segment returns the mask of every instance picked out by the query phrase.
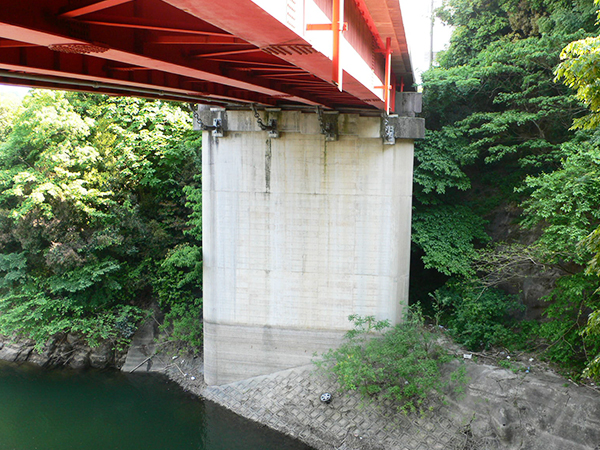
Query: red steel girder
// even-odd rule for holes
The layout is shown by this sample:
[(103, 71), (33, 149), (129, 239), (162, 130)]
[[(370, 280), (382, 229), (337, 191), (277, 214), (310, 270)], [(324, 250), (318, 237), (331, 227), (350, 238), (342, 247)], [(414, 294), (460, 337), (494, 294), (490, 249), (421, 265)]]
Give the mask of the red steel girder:
[[(394, 96), (388, 94), (385, 102), (364, 85), (332, 63), (331, 59), (317, 51), (291, 28), (280, 22), (251, 0), (230, 0), (223, 2), (204, 0), (20, 0), (6, 3), (0, 11), (0, 69), (47, 78), (32, 80), (32, 84), (50, 86), (52, 76), (88, 82), (94, 80), (116, 91), (125, 87), (160, 91), (169, 96), (205, 96), (211, 101), (218, 98), (228, 101), (254, 102), (267, 104), (296, 103), (334, 107), (346, 105), (384, 109)], [(364, 32), (368, 25), (374, 34), (368, 13), (363, 22), (356, 6), (359, 2), (366, 8), (371, 8), (374, 0), (346, 0), (350, 30), (346, 39), (366, 62), (373, 63), (376, 76), (383, 81), (384, 58), (372, 55), (371, 37), (365, 38)], [(387, 69), (385, 85), (395, 84)], [(319, 4), (338, 2), (343, 5), (344, 0), (319, 0)], [(344, 78), (343, 92), (337, 91), (335, 83), (341, 88), (341, 72)], [(338, 20), (339, 38), (344, 21), (341, 16)], [(67, 55), (63, 52), (80, 52), (80, 55)], [(398, 0), (376, 0), (388, 4)], [(7, 80), (6, 71), (0, 75)], [(35, 55), (43, 55), (37, 62)], [(331, 71), (339, 73), (337, 79)]]
[[(168, 3), (213, 25), (261, 48), (266, 48), (274, 46), (288, 46), (299, 45), (311, 47), (309, 43), (291, 29), (276, 19), (251, 0), (229, 0), (225, 2), (216, 2), (212, 0), (164, 0)], [(332, 65), (331, 60), (324, 55), (315, 51), (307, 54), (301, 54), (293, 51), (288, 54), (277, 55), (282, 59), (311, 73), (323, 80), (331, 79)], [(381, 110), (385, 107), (383, 100), (374, 95), (367, 87), (345, 72), (344, 77), (344, 91), (352, 96), (367, 102)]]
[[(129, 44), (132, 48), (134, 43), (128, 43), (110, 33), (97, 32), (98, 39), (94, 38), (96, 30), (92, 29), (86, 30), (91, 39), (86, 40), (68, 35), (69, 27), (61, 28), (55, 24), (51, 24), (35, 13), (41, 14), (40, 10), (31, 5), (32, 13), (27, 15), (19, 14), (20, 9), (5, 9), (0, 12), (0, 37), (45, 47), (54, 46), (73, 46), (100, 43), (106, 46), (106, 51), (99, 53), (95, 53), (89, 58), (100, 58), (143, 67), (147, 67), (160, 71), (212, 82), (269, 96), (276, 97), (284, 96), (289, 101), (299, 102), (312, 105), (321, 104), (318, 100), (312, 99), (292, 89), (282, 90), (274, 82), (265, 82), (261, 79), (253, 79), (242, 73), (237, 73), (233, 70), (226, 70), (217, 62), (204, 61), (200, 63), (184, 59), (181, 55), (168, 51), (161, 51), (157, 48), (153, 51), (136, 52), (134, 48), (121, 49)], [(24, 0), (20, 3), (35, 3), (35, 0)]]
[(61, 17), (70, 18), (76, 17), (84, 15), (102, 10), (116, 6), (133, 1), (131, 0), (103, 0), (91, 4), (74, 9), (69, 10), (61, 14)]
[(78, 22), (94, 25), (99, 25), (116, 28), (127, 28), (139, 30), (149, 30), (156, 31), (175, 32), (194, 35), (204, 35), (213, 36), (232, 37), (229, 33), (215, 31), (185, 28), (175, 23), (169, 23), (164, 21), (143, 19), (131, 17), (96, 16), (92, 19), (80, 19)]
[[(205, 97), (209, 100), (225, 99), (235, 102), (235, 98), (227, 95), (226, 87), (214, 83), (202, 82), (204, 89), (200, 90), (185, 88), (185, 85), (197, 80), (151, 69), (135, 66), (119, 65), (115, 67), (101, 59), (95, 58), (86, 60), (84, 55), (58, 53), (42, 47), (30, 47), (25, 49), (0, 49), (0, 69), (17, 74), (30, 74), (36, 76), (51, 77), (72, 80), (72, 85), (76, 86), (78, 80), (89, 82), (95, 82), (130, 88), (132, 92), (138, 92), (150, 89), (156, 90), (159, 97), (170, 95), (178, 98), (189, 97)], [(272, 104), (267, 96), (247, 91), (247, 96), (240, 100), (263, 103)], [(144, 73), (133, 74), (139, 69), (143, 69)]]
[(174, 33), (176, 34), (164, 34), (153, 36), (146, 40), (146, 44), (178, 45), (232, 45), (247, 44), (247, 42), (241, 39), (226, 35), (221, 36), (214, 33), (210, 35), (186, 34)]

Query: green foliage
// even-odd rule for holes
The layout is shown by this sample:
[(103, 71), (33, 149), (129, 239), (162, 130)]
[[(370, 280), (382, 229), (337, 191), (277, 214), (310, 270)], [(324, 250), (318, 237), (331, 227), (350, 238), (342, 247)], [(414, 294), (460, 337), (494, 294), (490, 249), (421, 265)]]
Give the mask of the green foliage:
[(432, 208), (415, 214), (413, 220), (413, 233), (412, 238), (415, 243), (424, 250), (425, 254), (423, 261), (426, 268), (434, 268), (447, 275), (467, 275), (471, 273), (471, 262), (475, 254), (474, 241), (486, 242), (488, 238), (483, 229), (484, 221), (465, 206), (443, 206)]
[(437, 313), (441, 322), (446, 324), (455, 341), (471, 350), (479, 350), (499, 346), (509, 348), (521, 347), (528, 338), (525, 334), (518, 335), (514, 332), (519, 325), (517, 317), (523, 310), (523, 305), (519, 303), (516, 296), (507, 295), (504, 291), (496, 288), (483, 287), (475, 283), (461, 282), (463, 283), (449, 282), (446, 286), (435, 291), (432, 296)]
[(600, 37), (587, 37), (587, 38), (573, 42), (566, 47), (561, 55), (563, 61), (556, 72), (558, 80), (562, 80), (569, 86), (573, 88), (577, 91), (577, 97), (593, 112), (574, 121), (574, 128), (596, 129), (600, 124), (600, 95), (598, 97), (596, 85), (598, 77), (598, 70), (597, 55), (600, 48)]
[(584, 265), (590, 258), (590, 251), (580, 243), (600, 224), (600, 149), (596, 143), (584, 142), (564, 144), (562, 148), (565, 156), (559, 169), (552, 172), (526, 178), (525, 186), (530, 190), (530, 197), (523, 203), (526, 214), (522, 224), (531, 228), (543, 223), (543, 232), (538, 242), (544, 249), (548, 259), (555, 261), (566, 261)]
[[(201, 265), (200, 235), (186, 235), (188, 217), (191, 212), (184, 186), (195, 186), (194, 176), (199, 172), (199, 136), (191, 130), (191, 117), (177, 105), (158, 101), (45, 91), (32, 91), (14, 117), (10, 131), (0, 149), (0, 333), (26, 335), (41, 343), (56, 332), (77, 332), (86, 335), (92, 343), (101, 338), (119, 342), (127, 337), (151, 300), (164, 294), (152, 290), (163, 285), (156, 280), (167, 273), (175, 275), (165, 308), (172, 304), (179, 312), (172, 317), (180, 317), (189, 305), (199, 306), (201, 295), (198, 280), (191, 295), (187, 290), (190, 286), (177, 271), (189, 272), (192, 265)], [(186, 267), (175, 256), (181, 248), (197, 249), (186, 257), (198, 259)]]
[(417, 192), (419, 201), (424, 204), (436, 203), (436, 198), (434, 194), (445, 194), (449, 189), (468, 190), (471, 186), (470, 180), (460, 166), (472, 161), (464, 153), (464, 142), (451, 128), (438, 131), (426, 131), (426, 140), (415, 142), (415, 156), (418, 162), (413, 175), (414, 183), (420, 186)]
[(439, 12), (439, 16), (455, 27), (449, 49), (439, 57), (439, 65), (423, 74), (424, 114), (429, 131), (424, 141), (417, 144), (415, 151), (414, 242), (422, 250), (425, 267), (435, 269), (446, 275), (467, 275), (477, 247), (486, 242), (483, 217), (490, 216), (505, 205), (511, 204), (513, 209), (531, 190), (517, 190), (526, 178), (552, 172), (560, 167), (565, 151), (564, 143), (579, 139), (569, 129), (573, 120), (584, 112), (570, 89), (554, 81), (554, 69), (559, 62), (562, 47), (573, 40), (591, 35), (597, 30), (592, 0), (569, 1), (555, 0), (449, 0)]
[[(597, 361), (600, 354), (600, 340), (597, 336), (595, 319), (600, 308), (600, 297), (597, 291), (600, 280), (596, 275), (578, 273), (571, 276), (562, 277), (557, 282), (556, 290), (545, 299), (552, 302), (546, 310), (546, 315), (550, 320), (541, 325), (540, 334), (549, 344), (544, 352), (545, 358), (558, 363), (569, 371), (571, 376), (579, 378), (583, 369), (588, 368), (585, 374), (589, 376), (597, 376)], [(591, 320), (588, 326), (588, 316)]]
[[(433, 297), (438, 303), (438, 316), (449, 323), (458, 340), (474, 348), (483, 345), (523, 345), (510, 339), (515, 327), (528, 328), (549, 341), (548, 358), (579, 370), (588, 365), (586, 374), (599, 375), (598, 342), (597, 309), (593, 293), (599, 286), (595, 277), (600, 274), (600, 217), (597, 132), (571, 130), (572, 125), (594, 131), (600, 122), (600, 94), (597, 88), (599, 40), (596, 7), (593, 0), (448, 0), (438, 14), (455, 28), (449, 49), (438, 58), (439, 65), (423, 75), (424, 113), (430, 131), (416, 149), (414, 231), (414, 242), (420, 248), (425, 266), (450, 276), (459, 276), (471, 281), (459, 288), (439, 290)], [(548, 320), (540, 329), (514, 321), (516, 303), (492, 288), (507, 277), (523, 276), (522, 267), (533, 264), (539, 268), (552, 268), (572, 275), (558, 281), (548, 312)], [(472, 216), (495, 219), (502, 210), (516, 211), (519, 205), (523, 208), (521, 223), (533, 232), (504, 234), (510, 236), (527, 236), (528, 242), (510, 242), (478, 248), (486, 242), (483, 219), (471, 220)], [(592, 110), (587, 117), (582, 103)], [(540, 236), (535, 243), (528, 239), (536, 234)], [(588, 262), (588, 275), (580, 273)]]
[(451, 40), (451, 47), (443, 56), (441, 64), (449, 67), (467, 64), (478, 52), (483, 50), (489, 43), (509, 33), (510, 29), (509, 21), (506, 12), (502, 10), (500, 1), (494, 0), (449, 0), (439, 12), (440, 18), (450, 25), (455, 27)]
[(570, 137), (568, 130), (573, 117), (581, 111), (575, 100), (565, 88), (553, 82), (553, 68), (558, 63), (560, 47), (583, 32), (559, 36), (554, 34), (515, 40), (502, 39), (492, 42), (465, 66), (433, 69), (424, 75), (426, 107), (432, 105), (428, 112), (432, 119), (428, 121), (434, 128), (453, 129), (453, 133), (463, 140), (464, 153), (471, 158), (482, 157), (488, 164), (509, 158), (526, 165), (546, 163), (545, 155), (557, 150), (558, 145)]
[(188, 228), (186, 228), (185, 233), (200, 242), (202, 239), (202, 190), (199, 185), (201, 182), (201, 175), (199, 174), (194, 176), (195, 183), (184, 186), (183, 191), (185, 193), (187, 200), (186, 205), (191, 211), (188, 217)]
[(122, 348), (129, 342), (140, 320), (145, 317), (145, 313), (138, 307), (130, 305), (117, 305), (109, 309), (99, 309), (95, 311), (90, 311), (67, 298), (58, 298), (45, 295), (38, 288), (29, 286), (16, 295), (3, 295), (0, 299), (0, 309), (2, 316), (0, 323), (0, 334), (9, 336), (17, 333), (34, 340), (38, 351), (42, 349), (44, 344), (51, 337), (59, 333), (74, 333), (84, 335), (90, 346), (96, 346), (103, 341), (110, 341), (115, 348)]
[(552, 32), (556, 34), (571, 33), (581, 28), (588, 29), (594, 26), (592, 0), (448, 0), (438, 12), (440, 18), (455, 27), (451, 40), (451, 47), (439, 58), (442, 67), (453, 67), (468, 64), (491, 44), (504, 39), (514, 41), (535, 37)]
[(195, 182), (182, 187), (187, 199), (186, 206), (191, 210), (184, 234), (190, 237), (191, 241), (176, 247), (170, 251), (160, 265), (154, 287), (161, 307), (166, 313), (162, 329), (168, 332), (168, 340), (175, 343), (189, 352), (196, 353), (200, 351), (203, 343), (202, 338), (202, 250), (200, 246), (191, 242), (201, 242), (202, 236), (202, 188), (195, 183), (202, 181), (199, 174), (194, 176)]
[[(586, 338), (600, 340), (600, 309), (599, 309), (590, 313), (587, 326), (581, 334)], [(596, 379), (600, 379), (600, 352), (589, 361), (586, 368), (583, 373), (584, 376)]]
[[(419, 411), (423, 412), (427, 406), (426, 400), (432, 396), (440, 396), (445, 385), (442, 375), (441, 367), (452, 358), (435, 342), (438, 337), (424, 328), (422, 318), (418, 311), (413, 310), (404, 324), (389, 327), (389, 321), (376, 321), (374, 317), (362, 317), (354, 315), (348, 318), (354, 323), (354, 329), (347, 334), (345, 343), (338, 348), (328, 351), (317, 364), (324, 368), (336, 377), (343, 390), (359, 392), (363, 399), (369, 401), (390, 399), (396, 404), (399, 410), (406, 413)], [(464, 383), (464, 372), (454, 373), (454, 380), (461, 379)]]
[(19, 99), (14, 95), (5, 95), (0, 95), (0, 143), (4, 141), (11, 132), (14, 119), (17, 110), (20, 105)]
[[(563, 267), (568, 266), (577, 273), (559, 279), (553, 292), (547, 299), (552, 302), (544, 312), (550, 320), (541, 325), (540, 334), (549, 344), (544, 353), (548, 359), (561, 365), (575, 377), (579, 377), (585, 367), (584, 375), (598, 378), (600, 374), (598, 370), (600, 347), (596, 324), (600, 303), (596, 292), (600, 285), (598, 276), (599, 234), (597, 226), (600, 222), (600, 198), (598, 194), (600, 187), (600, 178), (598, 174), (600, 167), (598, 143), (591, 142), (575, 143), (563, 145), (565, 157), (559, 170), (526, 179), (527, 188), (532, 190), (529, 198), (524, 204), (527, 215), (523, 223), (530, 227), (543, 225), (541, 236), (538, 240), (538, 246), (542, 251), (544, 260)], [(582, 273), (579, 267), (588, 263), (587, 273)]]
[(155, 281), (155, 290), (162, 310), (167, 310), (162, 328), (169, 333), (169, 340), (185, 347), (188, 351), (199, 352), (202, 347), (202, 300), (201, 296), (202, 276), (202, 257), (201, 248), (185, 244), (172, 249), (159, 266), (158, 275)]
[[(552, 309), (548, 312), (558, 318), (552, 325), (562, 325), (562, 329), (556, 330), (563, 339), (549, 351), (551, 356), (572, 366), (583, 360), (587, 364), (583, 375), (600, 380), (600, 306), (598, 302), (598, 296), (600, 269), (600, 230), (597, 211), (599, 205), (594, 186), (598, 181), (597, 146), (575, 159), (579, 168), (577, 181), (581, 186), (577, 192), (580, 201), (585, 206), (582, 213), (569, 214), (583, 224), (582, 228), (589, 233), (582, 241), (578, 249), (585, 255), (592, 254), (585, 276), (571, 277), (563, 281), (555, 293), (557, 310)], [(600, 124), (600, 95), (598, 89), (598, 81), (600, 77), (600, 66), (598, 58), (600, 46), (600, 36), (590, 36), (573, 42), (564, 48), (561, 57), (562, 61), (556, 71), (556, 78), (576, 90), (577, 97), (592, 113), (575, 119), (573, 128), (596, 130)], [(580, 301), (576, 316), (574, 305), (564, 301), (565, 295), (574, 293)], [(586, 327), (581, 330), (581, 316), (584, 310), (589, 314)], [(567, 358), (568, 349), (564, 349), (566, 343), (577, 357), (574, 362)], [(570, 167), (566, 165), (561, 173), (566, 173)], [(595, 5), (600, 5), (600, 1), (595, 0)], [(596, 227), (592, 232), (589, 227)]]
[[(564, 48), (561, 54), (562, 61), (556, 71), (556, 78), (563, 81), (567, 85), (576, 90), (577, 98), (583, 102), (589, 109), (591, 113), (583, 117), (577, 118), (574, 122), (574, 128), (596, 129), (600, 124), (600, 95), (597, 86), (598, 79), (600, 76), (600, 65), (598, 59), (598, 55), (600, 48), (600, 36), (589, 36), (570, 43)], [(595, 4), (600, 4), (599, 0), (595, 0)]]

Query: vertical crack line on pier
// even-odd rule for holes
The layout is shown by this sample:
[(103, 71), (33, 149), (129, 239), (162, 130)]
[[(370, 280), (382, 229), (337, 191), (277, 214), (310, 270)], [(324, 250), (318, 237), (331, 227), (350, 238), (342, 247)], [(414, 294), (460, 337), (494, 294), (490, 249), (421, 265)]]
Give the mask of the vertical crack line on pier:
[(270, 192), (271, 176), (271, 162), (272, 154), (271, 143), (271, 139), (266, 139), (265, 166), (265, 180), (266, 192), (268, 193)]

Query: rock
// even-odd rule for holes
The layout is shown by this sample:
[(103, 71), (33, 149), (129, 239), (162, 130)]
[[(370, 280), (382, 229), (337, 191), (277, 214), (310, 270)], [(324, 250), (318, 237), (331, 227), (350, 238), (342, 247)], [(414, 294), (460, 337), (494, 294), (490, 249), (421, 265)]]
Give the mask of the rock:
[(46, 366), (49, 364), (50, 358), (49, 356), (44, 354), (40, 354), (35, 351), (32, 351), (29, 355), (27, 362), (41, 366)]
[(105, 342), (97, 347), (93, 348), (89, 355), (89, 361), (92, 368), (96, 368), (100, 369), (105, 368), (109, 366), (113, 359), (113, 354), (112, 347), (109, 342)]
[(15, 362), (24, 362), (28, 361), (29, 357), (33, 350), (33, 347), (28, 346), (24, 346), (16, 357)]
[(80, 370), (90, 367), (90, 355), (91, 351), (89, 347), (82, 347), (74, 352), (68, 363), (69, 367)]
[(40, 352), (35, 350), (35, 342), (31, 340), (16, 340), (6, 337), (0, 336), (0, 360), (12, 362), (27, 362), (45, 367), (53, 367), (66, 366), (76, 369), (85, 369), (91, 367), (101, 369), (115, 366), (116, 357), (112, 347), (112, 343), (108, 341), (101, 342), (99, 346), (93, 349), (88, 346), (80, 335), (73, 333), (68, 334), (60, 333), (48, 340)]
[(21, 347), (15, 344), (4, 344), (0, 351), (0, 359), (11, 362), (15, 362), (17, 358), (21, 352)]
[(153, 318), (151, 316), (140, 326), (134, 335), (124, 364), (121, 370), (127, 372), (135, 371), (140, 372), (150, 371), (152, 366), (151, 358), (155, 353), (155, 338), (157, 334), (157, 328)]
[(513, 423), (510, 418), (508, 413), (504, 407), (498, 409), (490, 412), (490, 423), (491, 429), (495, 431), (495, 434), (501, 438), (504, 442), (510, 442), (513, 436)]
[(592, 450), (600, 440), (600, 394), (583, 386), (577, 386), (550, 372), (541, 372), (534, 374), (515, 374), (510, 371), (492, 366), (471, 364), (467, 364), (467, 375), (470, 381), (465, 395), (451, 400), (453, 414), (472, 417), (472, 430), (474, 435), (480, 438), (497, 439), (503, 443), (499, 448), (510, 450), (525, 448), (540, 450)]
[(67, 334), (66, 339), (69, 344), (74, 345), (80, 341), (80, 337), (77, 335), (72, 333), (68, 333), (70, 334)]
[(65, 336), (61, 334), (62, 335), (57, 335), (50, 338), (46, 343), (43, 348), (42, 353), (43, 356), (49, 359), (52, 356), (56, 349), (59, 341)]

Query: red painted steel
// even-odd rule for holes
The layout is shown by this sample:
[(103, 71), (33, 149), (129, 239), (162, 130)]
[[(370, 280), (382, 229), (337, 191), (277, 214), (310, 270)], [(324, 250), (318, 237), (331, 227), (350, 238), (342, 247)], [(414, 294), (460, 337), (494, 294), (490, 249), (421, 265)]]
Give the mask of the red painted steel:
[(391, 57), (392, 53), (391, 44), (391, 39), (389, 36), (386, 40), (385, 54), (386, 58), (385, 69), (384, 94), (384, 98), (386, 111), (386, 114), (389, 114), (390, 110), (390, 99), (392, 86), (391, 85)]
[(227, 33), (192, 29), (175, 24), (171, 24), (161, 20), (155, 20), (141, 19), (133, 17), (124, 18), (118, 17), (111, 18), (110, 16), (94, 16), (94, 19), (81, 19), (80, 22), (92, 25), (98, 25), (117, 28), (128, 28), (136, 30), (144, 30), (161, 31), (182, 33), (196, 35), (205, 35), (214, 36), (231, 37), (231, 34)]
[(380, 35), (376, 25), (370, 13), (369, 14), (369, 9), (364, 0), (353, 0), (356, 4), (358, 9), (363, 17), (367, 26), (373, 35), (377, 49), (382, 52), (385, 50), (384, 42)]
[[(105, 92), (111, 94), (127, 92), (143, 96), (224, 104), (253, 102), (268, 105), (318, 105), (334, 109), (389, 110), (395, 94), (386, 88), (382, 97), (343, 69), (342, 33), (345, 29), (344, 38), (371, 67), (375, 74), (386, 86), (395, 85), (395, 78), (402, 80), (412, 75), (401, 72), (392, 73), (398, 61), (390, 63), (390, 52), (384, 58), (373, 53), (373, 41), (377, 47), (382, 39), (393, 42), (389, 48), (402, 52), (397, 36), (390, 34), (387, 22), (398, 23), (399, 0), (313, 0), (332, 21), (331, 29), (334, 46), (332, 59), (317, 51), (303, 36), (305, 30), (295, 30), (294, 21), (301, 10), (295, 0), (286, 0), (287, 11), (284, 23), (259, 6), (260, 0), (231, 0), (220, 2), (209, 0), (21, 0), (17, 2), (6, 2), (0, 10), (0, 82), (4, 83)], [(388, 21), (380, 27), (372, 14)], [(399, 54), (400, 60), (408, 55)]]
[(133, 0), (103, 0), (95, 3), (68, 11), (61, 14), (61, 17), (72, 18), (88, 14), (95, 12), (125, 3), (132, 1)]
[[(328, 31), (333, 30), (333, 25), (331, 24), (308, 24), (306, 27), (307, 31)], [(348, 30), (348, 26), (347, 22), (344, 22), (342, 26), (341, 32), (342, 31), (346, 31)]]
[[(211, 11), (210, 17), (205, 17), (212, 25), (229, 32), (267, 51), (274, 47), (301, 45), (312, 48), (310, 44), (285, 24), (273, 20), (269, 13), (265, 11), (251, 0), (232, 0), (225, 3), (216, 3), (211, 0), (166, 0), (171, 4), (197, 17), (205, 16), (207, 10)], [(380, 109), (384, 107), (383, 99), (347, 73), (344, 73), (344, 93), (348, 94), (347, 100), (341, 101), (331, 101), (328, 96), (323, 95), (320, 97), (325, 105), (339, 109), (347, 102), (346, 106), (359, 107), (369, 109), (370, 106)], [(334, 89), (337, 89), (331, 82), (331, 59), (324, 55), (315, 51), (309, 54), (293, 51), (282, 51), (275, 53), (279, 58), (316, 76)], [(372, 41), (369, 37), (369, 51), (372, 51)], [(269, 22), (269, 26), (264, 25)], [(383, 66), (381, 72), (383, 76)]]
[(333, 37), (332, 77), (334, 83), (341, 92), (343, 89), (343, 71), (340, 59), (341, 59), (340, 50), (340, 42), (342, 34), (344, 19), (344, 0), (333, 0), (332, 15), (332, 25), (331, 25)]

